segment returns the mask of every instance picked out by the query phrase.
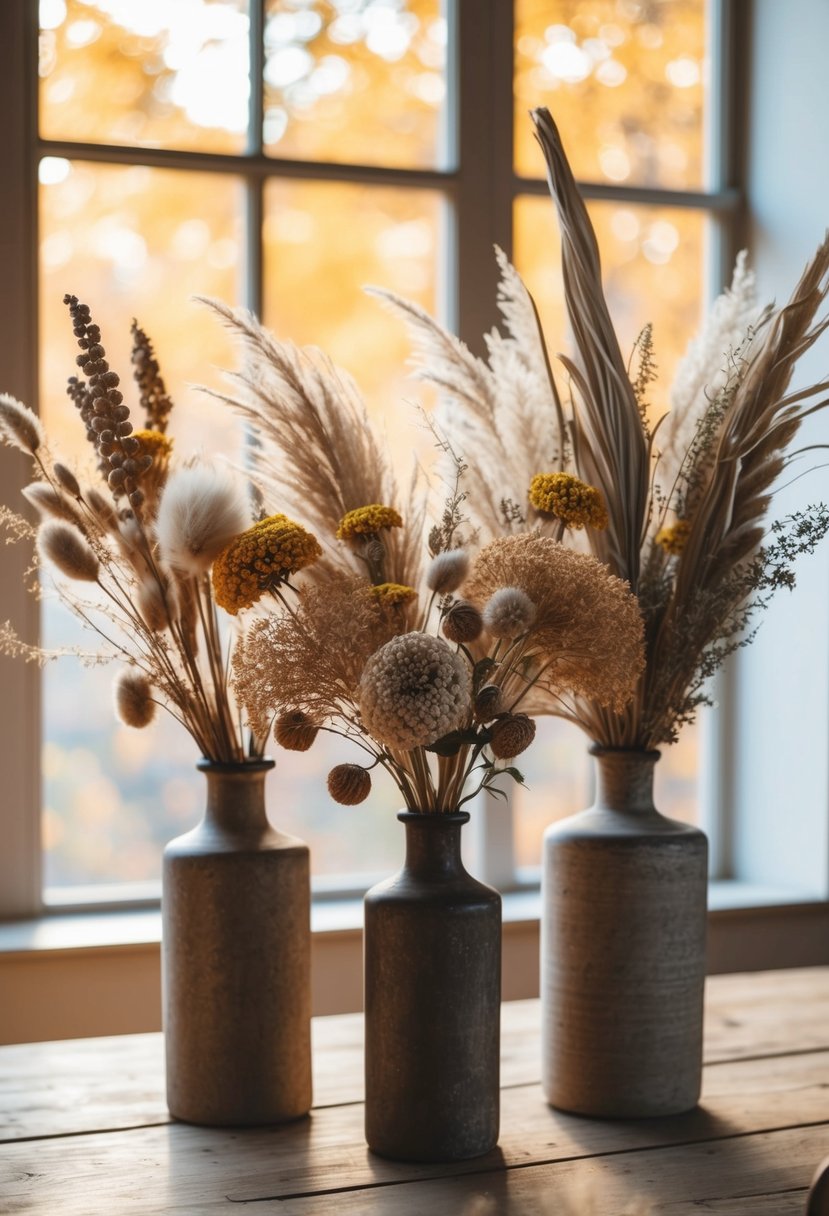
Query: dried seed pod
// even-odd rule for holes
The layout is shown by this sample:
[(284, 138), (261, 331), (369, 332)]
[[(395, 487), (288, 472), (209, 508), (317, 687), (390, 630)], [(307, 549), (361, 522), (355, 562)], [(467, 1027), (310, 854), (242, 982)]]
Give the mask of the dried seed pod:
[(517, 756), (527, 749), (535, 737), (536, 723), (525, 714), (506, 714), (496, 720), (490, 729), (491, 737), (489, 745), (493, 755), (499, 759), (509, 759)]
[(327, 779), (327, 787), (332, 798), (337, 802), (343, 805), (356, 805), (365, 800), (371, 789), (371, 778), (369, 772), (359, 765), (346, 763), (335, 766), (330, 772)]
[(274, 736), (278, 744), (287, 750), (303, 752), (308, 750), (312, 745), (318, 733), (319, 729), (302, 710), (284, 711), (277, 717), (274, 729)]
[(456, 643), (464, 643), (473, 641), (479, 637), (483, 628), (483, 622), (479, 610), (472, 604), (467, 601), (459, 600), (451, 606), (444, 618), (442, 626), (442, 632), (447, 639)]
[(490, 721), (498, 715), (502, 713), (504, 709), (502, 691), (500, 687), (489, 683), (480, 689), (475, 700), (474, 713), (477, 720), (482, 723)]

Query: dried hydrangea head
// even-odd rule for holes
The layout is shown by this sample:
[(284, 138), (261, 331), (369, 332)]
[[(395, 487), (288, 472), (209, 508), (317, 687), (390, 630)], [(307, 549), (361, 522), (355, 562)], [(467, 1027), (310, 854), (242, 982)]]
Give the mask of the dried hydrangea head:
[(529, 631), (536, 617), (536, 606), (527, 594), (519, 588), (510, 586), (498, 588), (483, 607), (482, 617), (484, 626), (491, 636), (497, 639), (514, 639)]
[(679, 519), (673, 525), (665, 526), (658, 531), (655, 538), (657, 544), (661, 546), (668, 555), (679, 556), (683, 551), (691, 531), (691, 524), (689, 520)]
[(285, 711), (277, 716), (274, 728), (274, 736), (277, 743), (287, 750), (302, 752), (307, 751), (315, 741), (319, 728), (305, 712), (296, 709)]
[(469, 566), (469, 556), (466, 550), (460, 549), (455, 549), (436, 554), (432, 559), (426, 573), (426, 582), (429, 589), (441, 595), (450, 594), (457, 590), (462, 584), (468, 572)]
[(38, 549), (41, 557), (48, 559), (62, 574), (71, 579), (81, 581), (96, 582), (99, 576), (100, 566), (98, 558), (83, 535), (73, 525), (56, 520), (43, 523), (38, 533)]
[(348, 511), (340, 522), (336, 535), (339, 540), (348, 541), (370, 535), (375, 535), (384, 529), (402, 526), (403, 521), (398, 511), (393, 508), (379, 504), (371, 504)]
[(536, 687), (549, 701), (549, 711), (557, 708), (556, 697), (570, 692), (618, 711), (624, 708), (632, 696), (644, 665), (643, 626), (638, 604), (627, 584), (609, 573), (595, 558), (575, 552), (538, 532), (501, 537), (489, 543), (477, 556), (464, 590), (477, 603), (486, 603), (496, 591), (505, 586), (522, 589), (537, 607), (530, 638), (533, 647), (553, 662)]
[(417, 631), (393, 637), (368, 659), (360, 682), (359, 703), (365, 727), (376, 740), (394, 749), (409, 750), (431, 743), (460, 726), (469, 712), (470, 687), (467, 663), (440, 639)]
[(406, 604), (413, 601), (417, 596), (417, 592), (411, 587), (401, 584), (386, 582), (372, 586), (372, 592), (381, 604), (391, 607)]
[(250, 522), (250, 511), (244, 487), (229, 472), (207, 464), (194, 464), (175, 470), (168, 478), (158, 506), (156, 529), (161, 557), (171, 565), (192, 575), (200, 575), (207, 571), (215, 558), (237, 536), (247, 528)]
[(147, 677), (142, 672), (127, 668), (119, 673), (115, 686), (115, 702), (117, 715), (123, 723), (135, 729), (142, 729), (151, 723), (155, 715), (156, 704), (152, 696), (152, 687)]
[(275, 514), (255, 524), (233, 540), (218, 556), (213, 564), (212, 579), (216, 603), (232, 615), (255, 604), (262, 596), (282, 583), (291, 575), (313, 563), (321, 556), (322, 550), (315, 537), (300, 525), (283, 514)]
[(600, 491), (572, 475), (561, 472), (536, 474), (531, 481), (529, 491), (529, 501), (538, 511), (555, 516), (570, 528), (581, 529), (587, 526), (600, 530), (606, 529), (608, 525), (607, 509)]
[(328, 775), (327, 788), (333, 800), (343, 805), (357, 805), (366, 799), (371, 789), (371, 778), (369, 772), (361, 766), (349, 762), (335, 766)]

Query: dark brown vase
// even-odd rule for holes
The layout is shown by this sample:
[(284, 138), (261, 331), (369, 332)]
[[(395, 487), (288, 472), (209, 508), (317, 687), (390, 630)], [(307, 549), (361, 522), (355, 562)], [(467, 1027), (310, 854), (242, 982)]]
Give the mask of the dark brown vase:
[(163, 869), (163, 993), (168, 1105), (172, 1116), (188, 1122), (221, 1126), (267, 1124), (294, 1119), (307, 1113), (311, 1104), (310, 1014), (310, 911), (309, 850), (303, 842), (272, 829), (265, 813), (264, 785), (273, 761), (255, 761), (237, 765), (203, 762), (198, 766), (208, 779), (206, 816), (194, 830), (172, 841), (165, 850)]
[(552, 1105), (575, 1113), (612, 1118), (677, 1114), (695, 1106), (700, 1094), (706, 929), (707, 839), (697, 828), (662, 817), (653, 804), (653, 773), (659, 752), (594, 748), (598, 791), (594, 807), (551, 826), (545, 833), (541, 959), (543, 1078), (544, 1093)]
[(499, 1126), (499, 1085), (501, 902), (499, 894), (468, 875), (460, 859), (461, 829), (470, 817), (465, 813), (402, 813), (398, 816), (406, 828), (406, 861), (399, 873), (371, 889), (365, 897), (366, 1140), (375, 1153), (398, 1160), (439, 1162), (467, 1159), (487, 1153), (497, 1142)]

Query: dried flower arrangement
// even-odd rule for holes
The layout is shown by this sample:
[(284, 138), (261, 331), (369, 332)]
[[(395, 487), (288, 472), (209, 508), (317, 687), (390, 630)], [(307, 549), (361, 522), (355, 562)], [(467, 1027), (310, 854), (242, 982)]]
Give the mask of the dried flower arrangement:
[(534, 303), (517, 273), (499, 251), (501, 278), (498, 301), (507, 332), (487, 334), (488, 359), (479, 359), (420, 308), (385, 292), (375, 292), (408, 322), (415, 341), (417, 375), (438, 388), (442, 396), (441, 424), (451, 443), (463, 451), (471, 469), (470, 516), (484, 538), (530, 530), (559, 539), (585, 528), (590, 552), (637, 593), (644, 624), (646, 663), (633, 698), (623, 709), (599, 703), (582, 690), (574, 707), (555, 706), (556, 713), (581, 725), (596, 745), (649, 750), (677, 739), (679, 730), (709, 698), (708, 681), (730, 653), (752, 641), (747, 626), (777, 588), (794, 586), (794, 559), (813, 550), (829, 529), (829, 510), (821, 503), (768, 525), (764, 521), (779, 476), (801, 453), (790, 448), (803, 420), (828, 402), (829, 378), (794, 392), (789, 387), (797, 362), (829, 326), (829, 317), (819, 315), (829, 290), (829, 236), (820, 246), (784, 307), (758, 309), (744, 255), (738, 259), (731, 288), (720, 297), (677, 373), (668, 416), (652, 427), (646, 396), (655, 375), (651, 326), (639, 336), (630, 367), (622, 356), (603, 293), (597, 240), (548, 110), (532, 113), (560, 223), (566, 303), (576, 358), (560, 357), (569, 382), (570, 402), (559, 391)]
[[(228, 682), (231, 642), (224, 642), (216, 605), (235, 613), (267, 591), (283, 593), (289, 577), (321, 555), (312, 535), (280, 514), (254, 522), (251, 496), (244, 482), (225, 468), (202, 461), (174, 462), (167, 427), (172, 407), (148, 336), (134, 323), (132, 362), (146, 428), (135, 431), (117, 373), (111, 370), (89, 308), (70, 295), (65, 297), (81, 352), (77, 359), (80, 375), (71, 377), (67, 392), (78, 410), (97, 463), (94, 484), (53, 457), (36, 414), (10, 396), (0, 396), (0, 439), (32, 457), (33, 479), (23, 492), (42, 519), (37, 528), (6, 508), (0, 519), (12, 539), (36, 539), (38, 557), (31, 574), (44, 564), (53, 570), (58, 597), (97, 637), (95, 652), (82, 656), (90, 662), (117, 660), (124, 664), (115, 682), (116, 710), (126, 725), (147, 727), (160, 704), (189, 731), (206, 760), (235, 764), (261, 756), (263, 742), (248, 734)], [(42, 662), (54, 655), (22, 642), (8, 623), (0, 631), (0, 651)], [(32, 592), (42, 594), (41, 582), (33, 576)]]
[(575, 713), (576, 698), (588, 698), (619, 713), (634, 689), (641, 665), (641, 620), (630, 590), (589, 555), (573, 553), (547, 535), (500, 535), (474, 556), (463, 510), (465, 464), (454, 454), (452, 485), (439, 522), (430, 528), (414, 488), (403, 510), (391, 469), (355, 387), (319, 353), (276, 341), (249, 314), (213, 304), (221, 319), (244, 342), (244, 369), (232, 377), (240, 392), (224, 398), (250, 422), (259, 441), (252, 454), (253, 470), (266, 497), (278, 491), (290, 511), (311, 523), (324, 551), (295, 599), (251, 621), (233, 659), (235, 687), (258, 737), (271, 734), (282, 747), (305, 751), (323, 729), (351, 739), (366, 755), (365, 763), (340, 764), (329, 773), (328, 788), (335, 801), (352, 806), (369, 795), (372, 769), (381, 765), (395, 781), (408, 809), (424, 812), (453, 812), (482, 788), (494, 791), (500, 772), (520, 780), (520, 773), (508, 762), (528, 748), (536, 731), (528, 710), (555, 704)]

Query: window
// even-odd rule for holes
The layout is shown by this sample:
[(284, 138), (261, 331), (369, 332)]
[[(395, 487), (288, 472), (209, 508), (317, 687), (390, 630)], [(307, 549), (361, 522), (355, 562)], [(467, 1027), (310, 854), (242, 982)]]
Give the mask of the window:
[[(126, 376), (130, 317), (149, 330), (178, 407), (178, 451), (232, 444), (226, 413), (208, 411), (187, 385), (211, 381), (236, 358), (210, 319), (186, 301), (191, 291), (248, 304), (282, 335), (319, 344), (354, 373), (372, 406), (385, 410), (393, 443), (408, 453), (414, 434), (403, 403), (417, 393), (404, 379), (407, 336), (358, 289), (377, 281), (437, 311), (475, 349), (495, 320), (493, 243), (509, 251), (539, 301), (552, 350), (564, 343), (555, 223), (525, 112), (530, 104), (549, 104), (558, 117), (602, 240), (609, 294), (624, 343), (654, 319), (663, 387), (697, 319), (708, 282), (718, 285), (733, 254), (737, 196), (730, 173), (723, 49), (730, 5), (693, 0), (252, 0), (146, 1), (139, 6), (116, 0), (41, 0), (39, 87), (35, 75), (38, 33), (32, 3), (8, 0), (0, 16), (7, 65), (2, 84), (8, 111), (26, 115), (18, 130), (4, 132), (11, 172), (1, 188), (10, 275), (20, 302), (10, 317), (2, 383), (27, 401), (37, 400), (62, 445), (80, 442), (61, 387), (76, 354), (60, 300), (69, 289), (90, 303), (113, 363)], [(108, 673), (55, 664), (43, 675), (4, 660), (9, 822), (5, 911), (34, 912), (47, 888), (152, 879), (162, 843), (192, 822), (201, 798), (190, 740), (167, 730), (163, 759), (158, 737), (111, 726)], [(279, 823), (311, 840), (320, 876), (390, 868), (400, 848), (391, 790), (378, 784), (374, 805), (347, 812), (328, 803), (321, 777), (328, 766), (317, 750), (280, 761), (284, 806), (303, 804), (301, 816), (278, 810)], [(585, 741), (557, 723), (544, 723), (545, 744), (530, 759), (530, 791), (519, 791), (511, 808), (488, 807), (481, 817), (479, 869), (508, 884), (536, 857), (541, 826), (586, 803)], [(19, 592), (18, 554), (3, 552), (2, 615), (36, 629), (34, 606)], [(678, 750), (661, 806), (678, 814), (695, 768), (696, 745), (690, 733)], [(51, 642), (70, 640), (64, 622), (46, 609), (42, 635)], [(11, 494), (20, 468), (2, 453), (4, 482)], [(43, 710), (43, 758), (40, 770), (39, 697)]]

